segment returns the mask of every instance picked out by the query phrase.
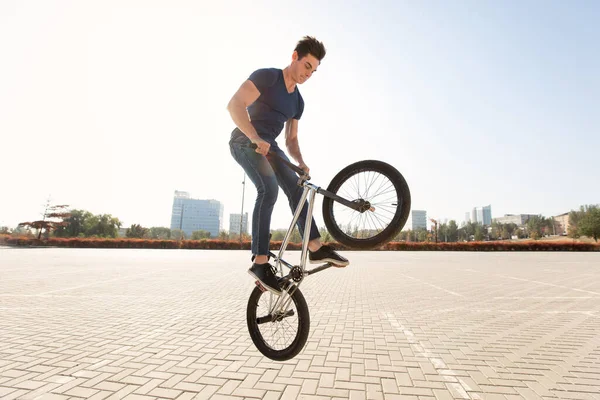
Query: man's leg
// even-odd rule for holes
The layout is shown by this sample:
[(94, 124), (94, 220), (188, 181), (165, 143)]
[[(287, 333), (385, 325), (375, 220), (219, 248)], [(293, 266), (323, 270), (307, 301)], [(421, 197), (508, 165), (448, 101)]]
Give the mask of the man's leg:
[(275, 293), (281, 293), (276, 277), (268, 260), (270, 236), (270, 225), (272, 212), (276, 201), (279, 188), (274, 172), (266, 157), (257, 153), (252, 149), (234, 142), (230, 146), (231, 152), (235, 160), (243, 167), (251, 181), (255, 184), (257, 191), (257, 196), (252, 217), (252, 243), (251, 247), (254, 263), (248, 272), (262, 283), (264, 287)]
[[(300, 201), (303, 190), (297, 183), (299, 177), (289, 167), (274, 158), (270, 158), (269, 161), (272, 166), (278, 181), (279, 185), (287, 196), (292, 213), (294, 213)], [(348, 260), (338, 254), (331, 246), (323, 245), (320, 241), (320, 236), (317, 225), (313, 216), (309, 236), (309, 259), (311, 263), (315, 263), (330, 262), (337, 266), (345, 266), (349, 264)], [(305, 203), (297, 222), (297, 226), (303, 238), (305, 229), (309, 204)], [(289, 159), (282, 150), (272, 145), (271, 150), (275, 152), (283, 158), (289, 161)]]

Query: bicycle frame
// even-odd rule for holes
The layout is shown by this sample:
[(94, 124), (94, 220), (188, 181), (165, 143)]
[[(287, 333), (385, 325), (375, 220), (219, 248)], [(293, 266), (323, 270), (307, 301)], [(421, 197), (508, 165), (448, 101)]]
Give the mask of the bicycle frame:
[[(291, 294), (298, 289), (303, 280), (307, 276), (326, 269), (333, 265), (330, 263), (326, 263), (320, 266), (310, 270), (306, 270), (306, 264), (308, 253), (309, 232), (311, 228), (315, 197), (321, 188), (305, 181), (310, 178), (304, 174), (300, 177), (298, 184), (303, 187), (303, 192), (295, 211), (293, 219), (285, 235), (281, 246), (277, 255), (272, 252), (269, 253), (276, 263), (276, 267), (279, 271), (281, 275), (280, 280), (286, 282), (294, 280), (296, 283), (289, 292), (287, 288), (283, 288), (282, 294), (278, 296), (269, 313), (273, 317), (274, 311), (279, 309), (283, 314), (287, 309), (292, 300)], [(292, 277), (291, 270), (296, 267), (285, 261), (282, 257), (288, 245), (292, 233), (307, 200), (308, 197), (308, 206), (301, 251), (300, 271), (301, 275), (300, 281), (295, 281)], [(290, 268), (290, 274), (284, 275), (283, 266)], [(284, 293), (288, 293), (287, 297), (284, 301)]]
[(302, 210), (308, 198), (308, 207), (303, 239), (302, 243), (300, 267), (302, 271), (302, 279), (307, 276), (325, 269), (331, 266), (329, 262), (311, 270), (306, 270), (306, 263), (308, 252), (309, 233), (311, 228), (315, 197), (319, 191), (319, 187), (307, 182), (303, 178), (299, 178), (302, 182), (303, 192), (297, 207), (295, 211), (293, 219), (285, 235), (280, 249), (278, 255), (271, 252), (269, 254), (277, 264), (283, 280), (287, 280), (292, 279), (291, 274), (284, 275), (283, 265), (291, 270), (294, 266), (286, 262), (282, 257), (289, 243), (290, 238)]

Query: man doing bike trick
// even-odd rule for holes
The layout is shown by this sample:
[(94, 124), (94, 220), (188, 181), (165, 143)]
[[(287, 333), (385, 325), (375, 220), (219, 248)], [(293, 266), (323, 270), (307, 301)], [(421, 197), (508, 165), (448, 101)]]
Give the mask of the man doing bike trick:
[[(317, 69), (326, 52), (324, 45), (313, 37), (306, 36), (296, 44), (290, 64), (282, 70), (273, 67), (255, 70), (240, 87), (230, 100), (227, 108), (236, 127), (231, 134), (229, 145), (232, 156), (242, 167), (257, 189), (257, 196), (252, 216), (252, 265), (248, 272), (270, 291), (279, 294), (281, 293), (273, 267), (269, 264), (269, 248), (271, 215), (277, 199), (279, 187), (281, 187), (288, 199), (292, 212), (296, 209), (302, 194), (302, 188), (297, 185), (297, 176), (292, 170), (274, 157), (266, 157), (270, 150), (286, 160), (289, 160), (275, 140), (285, 128), (285, 143), (288, 151), (302, 169), (308, 174), (309, 170), (303, 159), (298, 142), (298, 122), (303, 114), (304, 102), (297, 86), (307, 81)], [(335, 252), (332, 247), (322, 244), (316, 223), (313, 218), (309, 235), (309, 259), (311, 263), (319, 263), (328, 262), (341, 267), (349, 265), (349, 261)], [(297, 222), (300, 233), (304, 238), (304, 230), (307, 214), (307, 204), (305, 204)], [(256, 150), (247, 146), (251, 143), (257, 144)]]

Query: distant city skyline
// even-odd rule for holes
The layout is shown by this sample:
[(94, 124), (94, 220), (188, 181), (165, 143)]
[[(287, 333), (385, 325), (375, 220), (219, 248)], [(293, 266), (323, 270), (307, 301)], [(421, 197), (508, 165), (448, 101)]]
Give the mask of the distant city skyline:
[[(460, 228), (465, 222), (478, 222), (480, 217), (486, 208), (490, 208), (489, 214), (486, 214), (485, 225), (490, 225), (493, 220), (505, 220), (515, 223), (514, 218), (521, 217), (528, 218), (534, 215), (541, 215), (545, 217), (558, 217), (573, 210), (579, 210), (579, 206), (567, 211), (560, 213), (548, 215), (540, 213), (532, 213), (528, 214), (515, 212), (511, 213), (506, 213), (501, 216), (493, 216), (491, 213), (491, 205), (481, 207), (474, 207), (471, 211), (466, 213), (464, 219), (449, 218), (444, 216), (433, 216), (426, 210), (411, 209), (408, 220), (402, 230), (415, 229), (415, 214), (418, 218), (417, 227), (428, 227), (433, 224), (430, 220), (432, 218), (436, 220), (440, 223), (447, 223), (453, 219)], [(221, 214), (218, 219), (220, 230), (230, 232), (232, 224), (231, 219), (232, 215), (236, 217), (235, 223), (236, 229), (234, 233), (238, 234), (239, 230), (239, 212), (227, 212), (227, 208), (222, 202), (215, 198), (205, 199), (198, 198), (189, 192), (175, 190), (173, 199), (179, 197), (197, 202), (217, 203)], [(162, 225), (154, 225), (140, 224), (146, 228), (155, 227), (166, 227), (172, 229), (178, 229), (182, 223), (180, 211), (178, 211), (180, 206), (174, 202), (171, 207), (170, 223)], [(244, 211), (244, 226), (245, 234), (248, 234), (251, 229), (251, 218), (252, 212)], [(276, 227), (272, 225), (271, 229), (274, 230), (288, 229), (289, 225)], [(5, 226), (12, 229), (16, 228), (18, 224), (10, 225), (0, 223), (0, 227)], [(218, 236), (216, 229), (210, 228), (211, 236)], [(137, 224), (140, 222), (132, 222), (134, 223), (122, 225), (122, 229), (128, 228), (133, 224)], [(191, 235), (193, 229), (191, 224), (189, 229), (185, 230), (187, 235)], [(245, 204), (244, 208), (248, 209), (248, 204)], [(119, 216), (113, 214), (113, 216), (119, 218)], [(524, 219), (521, 224), (527, 222)], [(320, 228), (325, 226), (318, 224)], [(475, 215), (475, 221), (472, 219)]]

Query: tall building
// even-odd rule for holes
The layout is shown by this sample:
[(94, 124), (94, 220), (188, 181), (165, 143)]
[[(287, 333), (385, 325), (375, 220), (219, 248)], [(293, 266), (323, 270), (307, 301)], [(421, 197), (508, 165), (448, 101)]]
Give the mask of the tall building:
[(201, 230), (208, 231), (211, 237), (218, 237), (219, 233), (222, 229), (223, 213), (224, 206), (219, 201), (213, 200), (204, 200), (191, 198), (188, 192), (179, 191), (175, 191), (172, 210), (171, 225), (171, 230), (180, 229), (185, 232), (186, 236), (190, 237), (193, 232)]
[(235, 234), (240, 235), (240, 222), (241, 224), (243, 234), (248, 235), (248, 213), (246, 212), (243, 217), (243, 219), (241, 222), (241, 214), (230, 214), (229, 223), (229, 234)]
[(485, 225), (484, 220), (483, 213), (483, 209), (479, 207), (480, 208), (476, 208), (475, 210), (477, 217), (477, 223), (481, 225)]
[(474, 207), (470, 214), (471, 216), (469, 222), (469, 213), (466, 213), (466, 222), (478, 223), (487, 226), (491, 226), (492, 221), (491, 205), (481, 207)]
[(482, 207), (482, 211), (483, 225), (488, 226), (490, 226), (492, 222), (492, 218), (491, 205), (486, 206)]
[(427, 215), (426, 211), (422, 210), (412, 210), (411, 213), (411, 222), (412, 230), (415, 230), (420, 228), (425, 229), (427, 229)]

